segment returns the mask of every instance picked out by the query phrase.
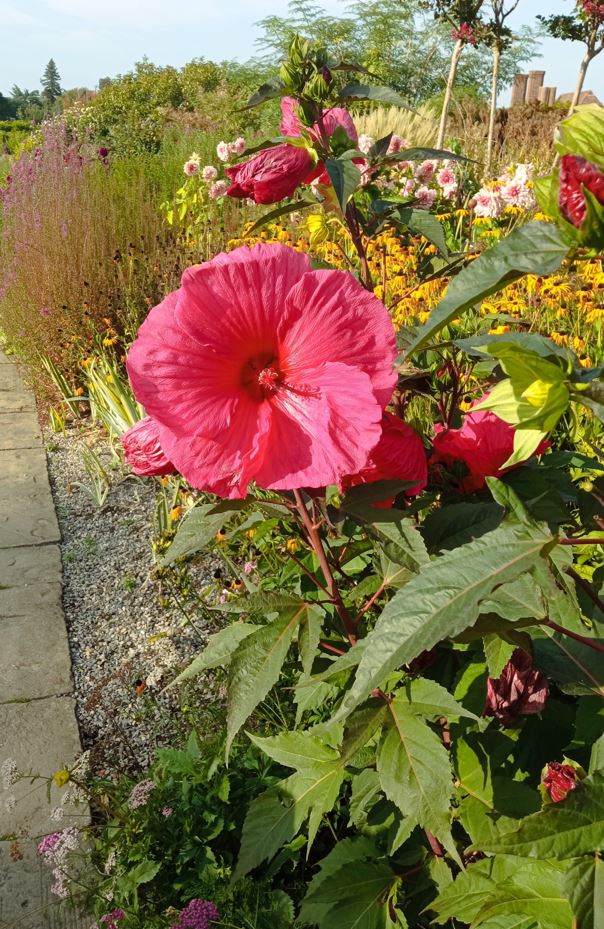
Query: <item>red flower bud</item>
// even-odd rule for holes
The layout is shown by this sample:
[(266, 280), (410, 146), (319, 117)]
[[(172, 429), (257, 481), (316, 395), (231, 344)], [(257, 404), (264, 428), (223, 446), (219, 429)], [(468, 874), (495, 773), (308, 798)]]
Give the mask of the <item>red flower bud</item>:
[(589, 191), (597, 199), (600, 204), (604, 205), (604, 173), (594, 164), (581, 156), (567, 154), (562, 157), (560, 170), (559, 201), (560, 210), (565, 219), (575, 227), (580, 228), (584, 221), (587, 213), (587, 205), (584, 189)]
[(227, 192), (229, 196), (237, 198), (252, 198), (257, 204), (271, 204), (293, 195), (298, 186), (303, 182), (313, 166), (313, 161), (309, 152), (304, 148), (287, 144), (281, 144), (269, 149), (262, 150), (244, 163), (226, 168), (226, 173), (232, 182)]
[(509, 725), (519, 716), (539, 713), (544, 707), (549, 695), (548, 681), (540, 672), (533, 668), (531, 655), (521, 649), (516, 649), (498, 679), (489, 678), (487, 682), (487, 695), (484, 715), (492, 716), (504, 725)]
[(557, 803), (565, 799), (568, 793), (576, 788), (576, 771), (572, 766), (555, 762), (550, 762), (547, 767), (547, 772), (542, 779), (542, 783), (553, 803)]
[(134, 474), (141, 476), (155, 476), (175, 473), (175, 467), (168, 459), (161, 448), (159, 440), (159, 427), (157, 422), (150, 417), (145, 417), (122, 434), (121, 438), (126, 460), (131, 467)]

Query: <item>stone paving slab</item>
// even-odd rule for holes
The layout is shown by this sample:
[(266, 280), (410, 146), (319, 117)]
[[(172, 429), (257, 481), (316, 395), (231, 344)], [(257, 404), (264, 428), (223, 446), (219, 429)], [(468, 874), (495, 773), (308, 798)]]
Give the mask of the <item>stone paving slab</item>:
[[(45, 451), (41, 446), (28, 449), (6, 449), (0, 452), (0, 548), (60, 541), (60, 534), (49, 485)], [(0, 429), (2, 424), (0, 416)]]
[(70, 693), (73, 688), (68, 640), (62, 610), (58, 608), (30, 615), (4, 619), (0, 622), (0, 633), (2, 644), (2, 673), (0, 677), (0, 706), (10, 701), (35, 700), (44, 697)]
[[(0, 763), (12, 757), (20, 771), (49, 776), (67, 764), (71, 764), (82, 748), (76, 720), (69, 650), (61, 599), (60, 535), (49, 483), (46, 459), (33, 396), (24, 385), (15, 365), (0, 353)], [(72, 823), (88, 823), (87, 809), (67, 809), (60, 826), (49, 817), (53, 807), (58, 806), (63, 792), (51, 784), (49, 800), (47, 782), (20, 780), (0, 796), (0, 929), (84, 929), (93, 921), (89, 918), (83, 921), (73, 912), (57, 905), (57, 898), (50, 894), (50, 872), (36, 854), (36, 844), (42, 836)], [(6, 797), (13, 797), (15, 802), (6, 805)]]
[[(88, 929), (94, 921), (90, 918), (83, 918), (68, 908), (55, 896), (50, 893), (47, 873), (48, 869), (44, 866), (36, 852), (36, 841), (26, 841), (10, 842), (0, 841), (0, 929)], [(34, 898), (30, 892), (33, 888), (37, 892)]]
[(13, 449), (27, 449), (41, 445), (42, 438), (37, 416), (34, 410), (27, 410), (20, 412), (10, 412), (0, 413), (0, 450)]
[[(75, 714), (74, 699), (70, 696), (55, 696), (42, 699), (0, 705), (0, 758), (13, 758), (20, 772), (30, 772), (48, 777), (67, 764), (71, 764), (81, 749)], [(42, 780), (33, 784), (23, 779), (10, 788), (10, 794), (15, 797), (16, 803), (13, 810), (1, 809), (0, 814), (0, 838), (25, 837), (38, 837), (57, 830), (57, 823), (50, 819), (50, 811), (59, 804), (64, 790), (51, 785), (49, 804), (47, 793), (47, 783)]]

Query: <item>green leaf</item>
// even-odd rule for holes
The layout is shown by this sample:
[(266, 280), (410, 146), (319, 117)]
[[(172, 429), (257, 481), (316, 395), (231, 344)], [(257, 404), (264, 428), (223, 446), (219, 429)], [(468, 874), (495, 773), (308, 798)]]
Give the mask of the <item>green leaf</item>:
[(404, 226), (412, 233), (422, 236), (437, 248), (442, 257), (448, 257), (449, 253), (446, 243), (444, 229), (438, 219), (429, 211), (418, 209), (392, 201), (377, 201), (377, 205), (383, 208), (379, 211), (387, 214), (389, 218)]
[(362, 174), (352, 161), (339, 159), (327, 159), (325, 162), (325, 167), (335, 191), (340, 206), (344, 211), (351, 196), (357, 188)]
[(441, 717), (463, 717), (477, 720), (478, 718), (475, 714), (465, 709), (446, 689), (436, 682), (426, 678), (418, 678), (405, 681), (397, 693), (397, 698), (406, 699), (409, 704), (409, 708), (414, 714), (433, 719), (437, 719)]
[(208, 503), (197, 506), (186, 515), (179, 527), (174, 540), (160, 562), (162, 566), (170, 565), (178, 558), (195, 553), (205, 548), (233, 515), (235, 508), (231, 508), (226, 512), (222, 510), (215, 512), (215, 504)]
[(310, 608), (310, 605), (299, 597), (286, 591), (277, 590), (273, 591), (257, 591), (239, 596), (235, 599), (222, 604), (216, 604), (211, 608), (218, 611), (233, 614), (249, 613), (263, 618), (279, 612), (285, 609), (300, 607)]
[(350, 82), (341, 89), (339, 95), (340, 99), (345, 100), (369, 100), (386, 104), (402, 108), (409, 109), (409, 107), (405, 100), (394, 90), (386, 86), (364, 84), (357, 82)]
[(538, 921), (542, 929), (572, 929), (572, 917), (569, 903), (562, 894), (561, 883), (562, 875), (558, 869), (547, 862), (533, 862), (527, 866), (517, 862), (517, 871), (511, 879), (498, 885), (481, 907), (472, 923), (472, 927), (481, 927), (493, 920), (514, 915)]
[(569, 249), (563, 241), (555, 225), (546, 222), (532, 221), (514, 229), (509, 235), (464, 268), (450, 283), (443, 299), (431, 313), (429, 318), (405, 354), (411, 354), (423, 347), (444, 327), (463, 312), (499, 290), (527, 274), (546, 275), (558, 270)]
[(453, 549), (482, 536), (487, 532), (494, 530), (500, 524), (504, 514), (502, 508), (495, 503), (479, 503), (473, 504), (462, 502), (432, 510), (427, 516), (422, 527), (422, 534), (430, 550), (437, 551)]
[(551, 537), (544, 529), (512, 525), (501, 527), (466, 545), (445, 554), (423, 566), (418, 575), (394, 595), (380, 616), (374, 629), (364, 640), (365, 646), (353, 686), (344, 698), (338, 717), (346, 715), (376, 687), (380, 685), (386, 675), (433, 647), (444, 638), (457, 635), (475, 622), (479, 614), (481, 600), (486, 599), (498, 585), (514, 579), (538, 560), (543, 547), (551, 541)]
[(498, 587), (489, 598), (483, 601), (481, 605), (481, 614), (493, 613), (506, 620), (514, 621), (527, 618), (546, 619), (548, 614), (541, 591), (532, 574), (527, 572), (517, 578)]
[(299, 628), (298, 639), (298, 644), (301, 663), (304, 673), (308, 675), (311, 673), (313, 662), (318, 650), (321, 633), (325, 614), (317, 608), (308, 608), (303, 618)]
[(489, 634), (484, 636), (483, 641), (484, 652), (489, 671), (489, 676), (493, 678), (498, 678), (514, 652), (516, 645), (508, 642), (496, 634)]
[(265, 697), (277, 681), (295, 631), (306, 611), (306, 604), (286, 611), (278, 619), (263, 627), (257, 629), (239, 644), (232, 657), (229, 671), (226, 751), (227, 756), (234, 737), (256, 707)]
[[(393, 925), (388, 918), (388, 905), (386, 901), (389, 891), (398, 880), (385, 860), (379, 858), (372, 861), (355, 861), (354, 866), (344, 865), (330, 875), (329, 879), (313, 890), (311, 886), (304, 902), (320, 911), (320, 929), (388, 929)], [(303, 910), (300, 917), (302, 922)]]
[(555, 142), (556, 148), (560, 154), (579, 154), (585, 158), (599, 165), (604, 167), (604, 114), (601, 107), (597, 104), (583, 105), (569, 117), (561, 121), (557, 128)]
[(206, 670), (227, 665), (230, 661), (234, 652), (242, 641), (251, 634), (258, 630), (257, 626), (248, 623), (236, 622), (214, 634), (210, 638), (206, 647), (176, 679), (172, 682), (171, 686), (194, 677)]
[(489, 898), (499, 882), (511, 878), (518, 866), (517, 860), (511, 859), (489, 859), (473, 863), (458, 875), (455, 880), (441, 891), (435, 900), (430, 903), (429, 909), (437, 914), (436, 923), (443, 923), (452, 918), (468, 924), (476, 917), (481, 907)]
[(291, 799), (284, 799), (276, 788), (271, 788), (253, 800), (248, 809), (243, 827), (240, 850), (233, 878), (237, 880), (266, 860), (270, 860), (283, 846), (294, 838), (305, 819), (296, 808)]
[(272, 222), (281, 216), (313, 206), (317, 206), (316, 201), (296, 200), (270, 211), (258, 219), (254, 223), (245, 233), (245, 237), (249, 237), (258, 229), (268, 223)]
[(387, 797), (407, 816), (424, 828), (428, 829), (456, 856), (450, 832), (450, 803), (453, 790), (452, 774), (448, 753), (439, 737), (426, 723), (415, 716), (409, 703), (398, 694), (389, 706), (392, 727), (386, 736), (379, 752), (377, 768), (382, 788)]
[(426, 147), (414, 147), (403, 149), (397, 153), (393, 153), (388, 156), (388, 161), (418, 161), (433, 160), (438, 161), (445, 160), (461, 162), (469, 162), (476, 163), (471, 159), (463, 155), (454, 153), (448, 150), (430, 148)]
[(328, 898), (324, 899), (323, 892), (329, 885), (332, 877), (344, 868), (357, 865), (367, 860), (374, 860), (379, 857), (379, 853), (373, 841), (365, 837), (358, 836), (354, 838), (346, 838), (338, 842), (327, 856), (320, 861), (319, 866), (320, 870), (311, 881), (301, 907), (299, 921), (303, 925), (315, 925), (321, 922), (322, 918), (332, 907), (333, 901)]
[(582, 857), (572, 862), (564, 877), (563, 887), (572, 909), (574, 920), (573, 929), (604, 929), (604, 863), (599, 855)]
[(246, 104), (242, 109), (247, 109), (255, 107), (263, 103), (268, 100), (283, 96), (284, 84), (278, 77), (273, 77), (266, 82), (264, 82), (255, 93), (251, 95)]
[(526, 818), (516, 831), (502, 835), (497, 839), (484, 845), (482, 850), (527, 857), (564, 859), (577, 857), (604, 848), (604, 771), (596, 771), (577, 785), (562, 802), (549, 804), (541, 811)]
[(597, 739), (592, 748), (590, 759), (589, 774), (593, 773), (596, 771), (604, 771), (604, 734)]
[(325, 743), (323, 739), (307, 731), (285, 731), (275, 736), (263, 738), (248, 733), (248, 738), (266, 754), (279, 764), (296, 769), (314, 768), (326, 764), (330, 765), (340, 757), (339, 752)]

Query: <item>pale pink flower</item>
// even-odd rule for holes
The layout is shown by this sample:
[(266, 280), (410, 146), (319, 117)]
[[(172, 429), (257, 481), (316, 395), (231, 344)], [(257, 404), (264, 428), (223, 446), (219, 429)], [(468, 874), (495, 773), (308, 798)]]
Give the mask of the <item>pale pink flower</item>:
[(426, 160), (416, 167), (415, 172), (415, 176), (420, 183), (425, 184), (431, 180), (435, 171), (435, 163), (430, 160)]
[(199, 173), (200, 167), (199, 162), (190, 160), (184, 164), (183, 171), (188, 176), (193, 176)]
[(482, 188), (474, 197), (473, 209), (476, 216), (483, 218), (495, 219), (501, 215), (504, 205), (498, 188)]
[(131, 349), (126, 363), (136, 397), (160, 424), (161, 446), (192, 486), (232, 498), (245, 498), (250, 481), (275, 490), (325, 486), (361, 469), (380, 436), (382, 411), (390, 398), (396, 379), (392, 366), (396, 352), (394, 328), (384, 305), (349, 273), (330, 269), (313, 271), (308, 257), (283, 244), (260, 244), (251, 249), (244, 246), (184, 272), (181, 287), (148, 314)]
[[(323, 131), (329, 138), (339, 126), (344, 129), (351, 141), (357, 142), (358, 134), (352, 118), (349, 112), (343, 108), (334, 107), (322, 112)], [(298, 101), (290, 97), (284, 97), (281, 102), (281, 111), (282, 115), (280, 129), (282, 135), (290, 137), (299, 137), (302, 133), (302, 125), (298, 116), (299, 105)], [(310, 135), (316, 140), (321, 140), (322, 134), (318, 121), (309, 131)]]
[(164, 806), (161, 811), (162, 815), (166, 818), (169, 818), (173, 813), (173, 808), (168, 806)]
[(458, 186), (456, 182), (446, 186), (442, 189), (443, 197), (450, 200), (456, 196), (458, 192)]
[(239, 137), (236, 139), (228, 143), (228, 148), (230, 153), (238, 156), (242, 154), (245, 150), (246, 146), (246, 142), (243, 137)]
[(227, 589), (223, 588), (218, 598), (219, 604), (223, 604), (227, 601), (229, 592)]
[(436, 191), (424, 186), (419, 186), (415, 192), (415, 197), (417, 201), (416, 205), (418, 209), (430, 210), (436, 199)]
[(407, 148), (411, 145), (408, 140), (402, 138), (396, 134), (393, 134), (389, 144), (387, 152), (388, 154), (397, 153), (401, 151), (401, 149)]
[(413, 195), (415, 191), (417, 185), (414, 179), (411, 178), (406, 180), (402, 187), (401, 192), (403, 197), (409, 197)]
[(209, 190), (209, 195), (211, 199), (218, 199), (226, 195), (230, 185), (227, 181), (223, 180), (216, 180), (211, 186)]
[(438, 172), (436, 176), (436, 180), (439, 186), (443, 189), (455, 184), (456, 180), (454, 172), (449, 168), (444, 167)]
[(366, 134), (361, 134), (358, 139), (358, 148), (362, 153), (367, 154), (373, 145), (374, 145), (375, 141), (372, 137)]
[(253, 572), (256, 568), (256, 562), (254, 561), (246, 561), (243, 566), (243, 570), (245, 574), (249, 574)]
[(203, 180), (208, 183), (215, 181), (218, 175), (218, 170), (212, 165), (206, 165), (201, 172)]
[(222, 141), (217, 144), (216, 151), (217, 155), (220, 160), (224, 162), (228, 161), (230, 154), (228, 143)]
[(175, 469), (164, 453), (160, 445), (158, 425), (149, 417), (144, 417), (122, 434), (121, 441), (124, 451), (124, 456), (126, 461), (137, 476), (158, 476), (174, 473)]

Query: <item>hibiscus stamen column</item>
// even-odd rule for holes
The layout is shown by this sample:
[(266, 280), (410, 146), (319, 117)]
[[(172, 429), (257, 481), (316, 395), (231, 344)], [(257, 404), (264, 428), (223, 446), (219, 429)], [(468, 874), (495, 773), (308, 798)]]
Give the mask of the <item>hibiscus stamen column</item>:
[(344, 604), (332, 571), (327, 559), (320, 536), (310, 517), (300, 490), (293, 490), (299, 515), (307, 536), (308, 541), (316, 555), (327, 585), (328, 590), (345, 631), (351, 645), (355, 644), (357, 640), (355, 623)]

